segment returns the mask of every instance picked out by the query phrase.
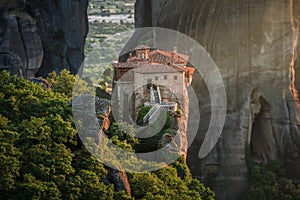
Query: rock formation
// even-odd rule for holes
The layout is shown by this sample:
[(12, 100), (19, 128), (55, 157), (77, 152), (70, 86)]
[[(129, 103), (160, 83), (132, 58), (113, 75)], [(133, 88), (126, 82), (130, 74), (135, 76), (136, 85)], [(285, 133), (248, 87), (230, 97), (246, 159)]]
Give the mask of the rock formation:
[(87, 11), (87, 0), (80, 0), (76, 1), (68, 0), (64, 1), (28, 0), (23, 1), (13, 0), (11, 1), (5, 0), (0, 2), (0, 70), (6, 69), (13, 74), (17, 74), (26, 78), (32, 78), (35, 76), (45, 76), (50, 72), (54, 71), (59, 72), (65, 68), (76, 74), (83, 60), (83, 54), (85, 39), (88, 30)]
[[(100, 144), (101, 140), (104, 135), (103, 131), (106, 131), (109, 127), (110, 123), (109, 116), (111, 112), (110, 102), (108, 100), (99, 98), (88, 94), (84, 94), (74, 98), (72, 102), (73, 110), (73, 114), (78, 132), (79, 132), (79, 136), (87, 149), (88, 149), (90, 153), (93, 153), (90, 148), (93, 145), (86, 145), (89, 138), (93, 138), (94, 142)], [(124, 190), (130, 195), (131, 191), (130, 186), (126, 172), (119, 166), (115, 165), (114, 168), (107, 167), (108, 173), (104, 180), (104, 183), (109, 184), (114, 184), (115, 188), (114, 187), (115, 191), (119, 191)]]
[(124, 190), (125, 191), (130, 195), (131, 195), (131, 191), (130, 186), (127, 175), (123, 170), (116, 170), (112, 168), (108, 167), (107, 166), (108, 173), (106, 177), (105, 177), (103, 181), (104, 183), (109, 185), (110, 184), (114, 184), (114, 190), (117, 192)]
[[(298, 93), (295, 91), (300, 88), (300, 80), (296, 73), (300, 70), (299, 60), (296, 53), (297, 47), (297, 38), (299, 31), (298, 21), (300, 16), (300, 0), (282, 1), (243, 1), (229, 0), (225, 1), (213, 0), (192, 0), (188, 1), (178, 0), (162, 0), (158, 1), (138, 0), (135, 6), (136, 27), (144, 27), (151, 26), (169, 28), (185, 34), (193, 38), (206, 49), (217, 65), (223, 78), (227, 94), (227, 113), (225, 125), (217, 144), (208, 156), (203, 159), (198, 159), (198, 153), (210, 121), (210, 101), (206, 86), (198, 73), (198, 81), (194, 75), (193, 87), (196, 91), (200, 104), (202, 118), (199, 127), (198, 135), (189, 149), (187, 160), (193, 174), (212, 186), (217, 195), (217, 199), (238, 199), (248, 187), (248, 177), (245, 159), (245, 144), (249, 145), (251, 153), (251, 160), (258, 162), (266, 162), (272, 159), (281, 159), (286, 165), (287, 174), (296, 174), (299, 180), (299, 168), (300, 136), (299, 126), (300, 122)], [(194, 52), (189, 52), (190, 56)]]

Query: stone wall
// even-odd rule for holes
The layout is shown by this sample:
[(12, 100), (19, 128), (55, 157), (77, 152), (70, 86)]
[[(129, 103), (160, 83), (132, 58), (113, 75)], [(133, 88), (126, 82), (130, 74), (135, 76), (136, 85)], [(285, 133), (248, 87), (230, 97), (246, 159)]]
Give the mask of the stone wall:
[(132, 82), (127, 82), (129, 83), (123, 82), (116, 82), (113, 91), (112, 98), (111, 96), (112, 102), (112, 113), (115, 121), (119, 122), (123, 122), (124, 121), (130, 123), (131, 123), (135, 120), (131, 117), (134, 116), (135, 111), (134, 108), (135, 103), (134, 98), (134, 86)]
[[(147, 85), (148, 84), (148, 80), (151, 79), (153, 84), (159, 86), (164, 86), (176, 96), (182, 96), (185, 85), (185, 78), (183, 73), (163, 73), (143, 74), (135, 73), (134, 77), (135, 83), (134, 81), (135, 88), (139, 88)], [(167, 76), (167, 79), (164, 79), (164, 76)], [(175, 75), (177, 78), (177, 80), (174, 79)], [(149, 101), (151, 99), (146, 99), (146, 101)], [(157, 81), (155, 78), (156, 76), (158, 79)]]

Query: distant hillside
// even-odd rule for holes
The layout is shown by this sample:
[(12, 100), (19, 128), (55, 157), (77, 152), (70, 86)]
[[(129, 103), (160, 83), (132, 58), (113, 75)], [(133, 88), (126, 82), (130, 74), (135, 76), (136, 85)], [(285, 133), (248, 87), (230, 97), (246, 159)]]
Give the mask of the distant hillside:
[(106, 16), (112, 14), (130, 14), (134, 12), (133, 7), (135, 1), (133, 0), (115, 0), (117, 1), (109, 0), (93, 0), (89, 1), (89, 14), (92, 15), (98, 14), (104, 16)]
[(95, 83), (99, 82), (97, 81), (103, 82), (103, 79), (108, 80), (104, 77), (103, 73), (107, 68), (111, 68), (110, 63), (111, 65), (112, 60), (116, 60), (118, 58), (120, 49), (124, 47), (127, 40), (126, 38), (130, 37), (129, 31), (134, 29), (134, 0), (120, 1), (91, 0), (93, 1), (89, 1), (88, 11), (89, 19), (89, 32), (86, 39), (85, 48), (85, 66), (83, 74), (84, 77), (87, 77)]

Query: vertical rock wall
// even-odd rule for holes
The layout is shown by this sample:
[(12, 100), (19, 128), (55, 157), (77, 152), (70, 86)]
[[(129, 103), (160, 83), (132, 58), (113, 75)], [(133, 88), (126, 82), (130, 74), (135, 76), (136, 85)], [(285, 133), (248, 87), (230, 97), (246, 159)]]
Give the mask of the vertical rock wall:
[[(295, 35), (299, 33), (298, 27), (292, 29), (291, 16), (295, 19), (300, 19), (300, 0), (280, 0), (260, 1), (238, 0), (191, 0), (187, 1), (181, 0), (152, 0), (150, 5), (149, 0), (139, 0), (136, 4), (136, 27), (154, 26), (167, 28), (179, 31), (191, 37), (201, 44), (209, 53), (217, 65), (223, 78), (225, 84), (227, 96), (227, 116), (222, 135), (212, 152), (204, 159), (198, 159), (198, 152), (206, 132), (210, 117), (210, 100), (205, 85), (199, 75), (198, 79), (194, 77), (193, 87), (197, 91), (201, 109), (201, 119), (198, 134), (188, 152), (187, 160), (193, 174), (212, 186), (217, 195), (217, 199), (238, 199), (248, 187), (247, 170), (245, 159), (245, 144), (249, 144), (253, 160), (257, 162), (266, 162), (272, 159), (281, 159), (286, 163), (287, 174), (294, 174), (293, 179), (300, 172), (296, 170), (299, 162), (300, 142), (298, 98), (291, 94), (291, 64), (293, 56), (293, 47)], [(299, 63), (297, 59), (294, 68), (299, 71)], [(299, 86), (299, 78), (296, 74), (296, 87)], [(291, 1), (294, 5), (291, 10)]]
[(66, 0), (62, 1), (52, 0), (32, 0), (20, 1), (16, 0), (8, 1), (0, 1), (0, 70), (6, 69), (12, 73), (23, 76), (26, 78), (31, 78), (35, 76), (45, 76), (50, 72), (54, 71), (59, 72), (65, 68), (76, 74), (84, 58), (84, 49), (85, 39), (88, 29), (87, 12), (88, 0)]
[(0, 69), (3, 70), (4, 69), (9, 71), (13, 74), (15, 74), (29, 78), (34, 77), (34, 74), (37, 72), (41, 65), (43, 57), (43, 50), (42, 46), (41, 39), (37, 32), (36, 21), (27, 13), (12, 13), (3, 14), (0, 18), (1, 18), (0, 27), (2, 35), (2, 39), (0, 42)]

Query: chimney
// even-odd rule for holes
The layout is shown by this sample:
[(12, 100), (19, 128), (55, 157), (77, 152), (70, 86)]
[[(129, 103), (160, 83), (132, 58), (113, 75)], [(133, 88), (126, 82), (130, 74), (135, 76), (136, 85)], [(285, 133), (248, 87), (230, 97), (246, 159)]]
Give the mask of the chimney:
[(177, 54), (177, 47), (174, 47), (174, 53)]

